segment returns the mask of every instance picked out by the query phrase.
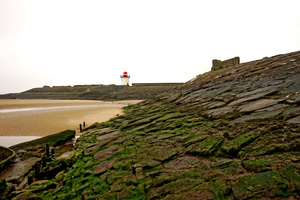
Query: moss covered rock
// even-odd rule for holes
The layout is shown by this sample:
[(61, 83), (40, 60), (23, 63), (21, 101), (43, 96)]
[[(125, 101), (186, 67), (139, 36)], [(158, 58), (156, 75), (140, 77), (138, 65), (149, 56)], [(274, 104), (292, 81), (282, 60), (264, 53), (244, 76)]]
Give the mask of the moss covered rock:
[(20, 194), (13, 198), (12, 200), (42, 200), (42, 198), (36, 194), (30, 191), (26, 191), (26, 192)]
[(0, 180), (0, 194), (4, 192), (7, 186), (6, 180), (5, 179), (1, 179), (3, 180)]
[(292, 190), (296, 191), (299, 195), (300, 191), (300, 183), (299, 164), (298, 166), (294, 164), (282, 164), (281, 169), (283, 177), (284, 177), (288, 180), (290, 185), (291, 185)]
[(37, 181), (31, 184), (24, 190), (29, 191), (30, 191), (34, 193), (38, 193), (42, 191), (46, 191), (47, 190), (56, 188), (56, 183), (54, 181), (48, 180), (40, 180), (42, 181)]
[(213, 138), (208, 138), (202, 142), (199, 143), (201, 144), (195, 145), (195, 147), (189, 152), (196, 154), (200, 156), (207, 156), (211, 155), (218, 150), (222, 143), (223, 143), (224, 139), (223, 138), (211, 137)]
[(257, 159), (249, 160), (243, 160), (242, 162), (242, 166), (243, 164), (244, 168), (250, 171), (258, 172), (269, 171), (270, 169), (271, 162), (270, 161), (258, 158)]
[(267, 172), (259, 173), (257, 174), (244, 176), (239, 178), (233, 183), (232, 188), (234, 196), (237, 199), (247, 199), (251, 198), (270, 197), (285, 197), (290, 195), (289, 190), (287, 184), (277, 171), (269, 171)]

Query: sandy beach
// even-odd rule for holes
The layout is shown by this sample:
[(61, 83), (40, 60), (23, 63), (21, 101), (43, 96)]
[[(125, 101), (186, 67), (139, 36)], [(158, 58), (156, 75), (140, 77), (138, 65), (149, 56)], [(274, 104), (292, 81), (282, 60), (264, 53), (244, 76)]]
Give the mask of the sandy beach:
[(93, 101), (87, 100), (16, 100), (0, 100), (0, 136), (44, 136), (60, 132), (67, 129), (76, 130), (77, 135), (80, 135), (79, 130), (79, 124), (85, 122), (86, 126), (89, 126), (96, 122), (101, 122), (106, 121), (113, 117), (117, 116), (117, 114), (123, 114), (122, 107), (131, 104), (139, 103), (142, 100), (115, 101), (113, 102)]

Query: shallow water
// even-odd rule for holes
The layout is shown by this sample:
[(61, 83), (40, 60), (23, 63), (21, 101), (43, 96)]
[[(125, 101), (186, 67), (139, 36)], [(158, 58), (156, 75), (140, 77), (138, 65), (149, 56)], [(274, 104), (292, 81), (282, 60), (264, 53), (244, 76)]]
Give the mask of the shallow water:
[(29, 141), (40, 138), (41, 137), (33, 136), (0, 136), (0, 146), (8, 147), (21, 143)]
[[(28, 108), (10, 109), (0, 109), (0, 113), (4, 113), (19, 112), (33, 111), (50, 110), (61, 109), (59, 110), (68, 109), (84, 108), (97, 107), (111, 107), (110, 103), (109, 105), (102, 104), (100, 105), (94, 105), (76, 106), (65, 106), (47, 107), (36, 107)], [(121, 104), (117, 104), (116, 108), (117, 107), (122, 107), (125, 105)]]
[[(0, 146), (8, 147), (21, 143), (33, 140), (40, 138), (42, 137), (30, 136), (0, 136)], [(75, 146), (76, 141), (80, 136), (75, 136), (74, 144)]]

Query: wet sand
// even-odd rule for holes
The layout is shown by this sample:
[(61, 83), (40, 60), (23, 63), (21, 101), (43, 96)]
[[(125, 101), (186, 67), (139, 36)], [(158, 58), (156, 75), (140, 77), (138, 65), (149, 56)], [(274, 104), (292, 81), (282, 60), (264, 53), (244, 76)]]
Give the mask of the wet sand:
[(94, 101), (84, 100), (0, 100), (0, 136), (39, 136), (41, 137), (60, 132), (67, 129), (76, 130), (77, 135), (80, 135), (79, 130), (79, 124), (86, 123), (86, 127), (91, 125), (96, 122), (101, 122), (106, 121), (113, 117), (117, 116), (117, 114), (123, 114), (122, 107), (130, 104), (134, 104), (140, 102), (140, 100), (117, 101), (111, 102)]

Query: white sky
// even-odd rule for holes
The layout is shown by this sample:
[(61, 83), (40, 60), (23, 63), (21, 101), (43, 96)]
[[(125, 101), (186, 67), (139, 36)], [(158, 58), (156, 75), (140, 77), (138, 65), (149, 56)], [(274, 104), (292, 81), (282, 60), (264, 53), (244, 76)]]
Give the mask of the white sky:
[(0, 0), (0, 94), (20, 92), (36, 87), (59, 85), (97, 84), (120, 84), (120, 75), (126, 70), (131, 76), (130, 83), (165, 82), (185, 82), (200, 74), (209, 71), (211, 67), (212, 59), (224, 60), (240, 55), (241, 63), (276, 55), (300, 50), (300, 0), (235, 0), (220, 0), (200, 1), (184, 0), (180, 1), (172, 0), (135, 0), (86, 0), (82, 1), (70, 0)]

